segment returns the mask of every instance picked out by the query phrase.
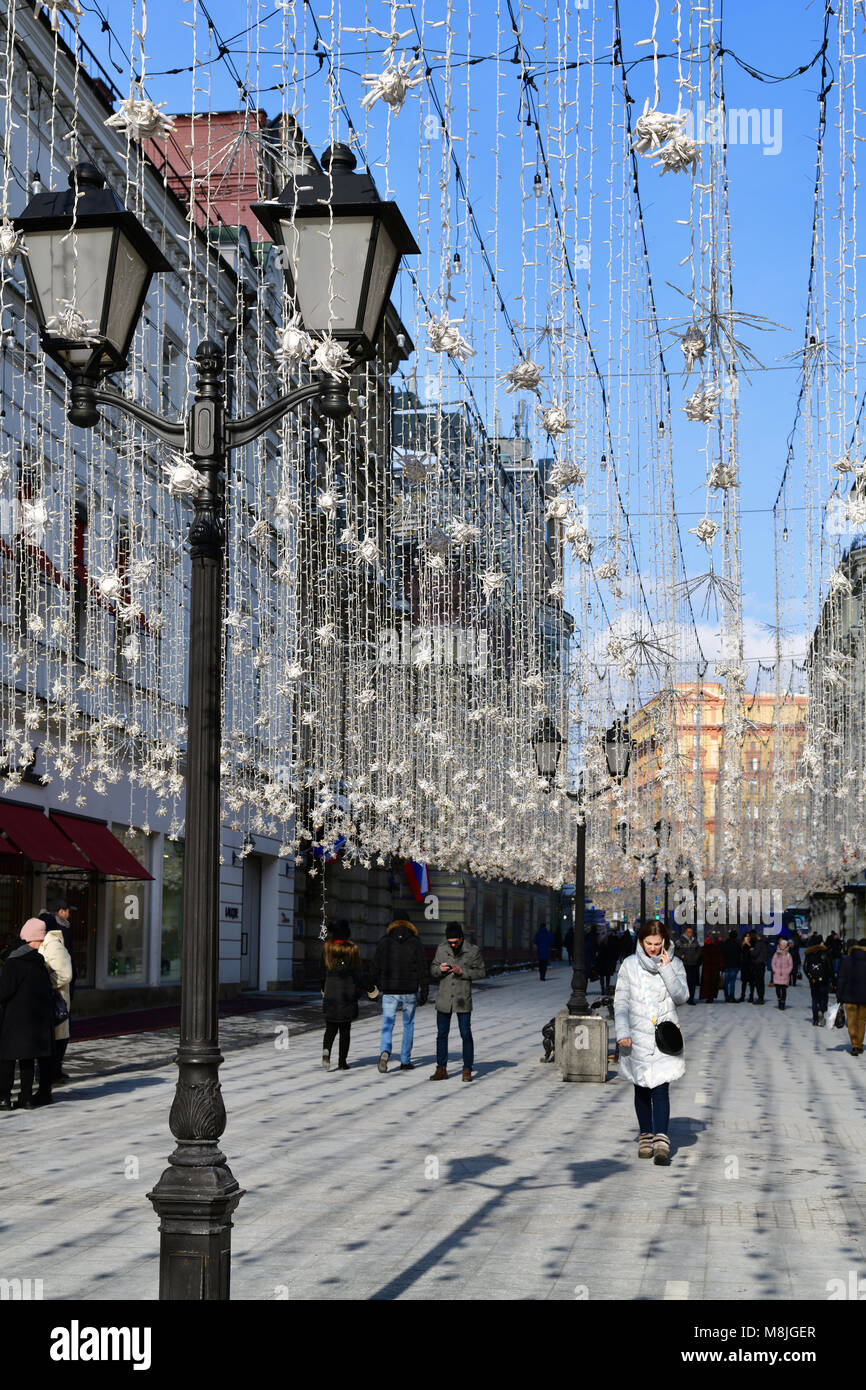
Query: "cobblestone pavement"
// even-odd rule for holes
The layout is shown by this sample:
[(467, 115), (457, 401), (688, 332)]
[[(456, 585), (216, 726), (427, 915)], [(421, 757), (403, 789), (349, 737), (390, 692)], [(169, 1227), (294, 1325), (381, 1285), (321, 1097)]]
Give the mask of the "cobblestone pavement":
[[(540, 1028), (568, 996), (568, 972), (555, 965), (544, 984), (534, 975), (499, 977), (478, 990), (474, 1020), (478, 1079), (462, 1085), (455, 1053), (447, 1083), (429, 1083), (436, 1023), (431, 1006), (417, 1012), (415, 1072), (377, 1072), (378, 1021), (367, 1016), (354, 1025), (349, 1072), (321, 1071), (319, 1030), (280, 1037), (269, 1014), (237, 1020), (262, 1036), (228, 1055), (221, 1074), (229, 1118), (222, 1148), (245, 1193), (234, 1219), (233, 1298), (249, 1300), (314, 1299), (827, 1299), (829, 1280), (866, 1275), (866, 1119), (863, 1112), (864, 1060), (849, 1056), (846, 1033), (810, 1028), (807, 989), (789, 991), (789, 1009), (718, 1003), (682, 1010), (688, 1072), (673, 1088), (672, 1163), (668, 1169), (637, 1161), (631, 1088), (612, 1072), (606, 1085), (564, 1084), (553, 1066), (540, 1066)], [(6, 1178), (0, 1220), (3, 1277), (43, 1278), (45, 1299), (156, 1297), (158, 1240), (155, 1216), (145, 1197), (165, 1165), (174, 1069), (150, 1063), (139, 1070), (94, 1076), (63, 1089), (52, 1109), (0, 1115), (0, 1145)]]

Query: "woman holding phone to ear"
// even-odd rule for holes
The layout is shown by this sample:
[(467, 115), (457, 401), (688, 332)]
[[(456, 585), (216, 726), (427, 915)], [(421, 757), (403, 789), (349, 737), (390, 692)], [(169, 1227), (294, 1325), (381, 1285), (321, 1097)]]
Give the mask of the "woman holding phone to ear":
[[(668, 1133), (670, 1112), (669, 1083), (684, 1074), (685, 1066), (681, 1050), (677, 1056), (661, 1049), (659, 1025), (678, 1025), (677, 1005), (687, 1001), (689, 993), (684, 966), (670, 951), (671, 939), (667, 923), (643, 922), (638, 931), (635, 952), (623, 962), (618, 976), (614, 1000), (615, 1030), (620, 1050), (620, 1072), (635, 1087), (635, 1106), (639, 1128), (638, 1156), (662, 1165), (669, 1163), (670, 1147)], [(678, 1028), (666, 1027), (676, 1041)]]

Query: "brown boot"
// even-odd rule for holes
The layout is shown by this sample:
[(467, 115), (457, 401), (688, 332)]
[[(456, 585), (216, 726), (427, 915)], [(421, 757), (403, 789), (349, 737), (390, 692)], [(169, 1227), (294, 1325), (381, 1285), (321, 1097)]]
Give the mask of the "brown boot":
[(431, 1075), (429, 1079), (435, 1081), (439, 1081), (447, 1079), (448, 1075), (446, 1067), (437, 1065), (436, 1069)]
[(462, 1082), (472, 1082), (472, 1073), (470, 1068), (464, 1068), (462, 1072)]

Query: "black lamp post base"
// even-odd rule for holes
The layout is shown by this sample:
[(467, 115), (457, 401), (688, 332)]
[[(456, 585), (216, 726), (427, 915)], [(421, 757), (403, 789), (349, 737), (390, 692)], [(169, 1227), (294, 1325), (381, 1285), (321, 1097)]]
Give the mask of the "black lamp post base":
[(223, 1162), (206, 1168), (171, 1164), (163, 1173), (153, 1191), (147, 1194), (160, 1218), (160, 1300), (183, 1301), (228, 1301), (230, 1297), (230, 1279), (232, 1215), (244, 1193), (228, 1166)]

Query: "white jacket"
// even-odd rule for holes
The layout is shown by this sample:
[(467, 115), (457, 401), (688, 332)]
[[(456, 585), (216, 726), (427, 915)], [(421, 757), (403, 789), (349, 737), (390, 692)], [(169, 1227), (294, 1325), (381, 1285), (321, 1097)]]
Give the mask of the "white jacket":
[[(68, 1008), (70, 1007), (70, 986), (73, 972), (71, 958), (64, 944), (61, 930), (53, 930), (48, 932), (38, 949), (48, 967), (52, 985), (62, 996)], [(55, 1027), (55, 1040), (69, 1039), (70, 1027), (68, 1019)]]
[(614, 998), (616, 1038), (631, 1037), (631, 1048), (620, 1048), (620, 1074), (635, 1085), (652, 1088), (679, 1078), (685, 1071), (684, 1055), (672, 1056), (660, 1052), (655, 1043), (655, 1025), (663, 1021), (679, 1022), (676, 1006), (688, 1000), (688, 988), (684, 965), (675, 956), (667, 966), (660, 966), (658, 957), (650, 958), (638, 942), (635, 953), (625, 959), (620, 967)]

